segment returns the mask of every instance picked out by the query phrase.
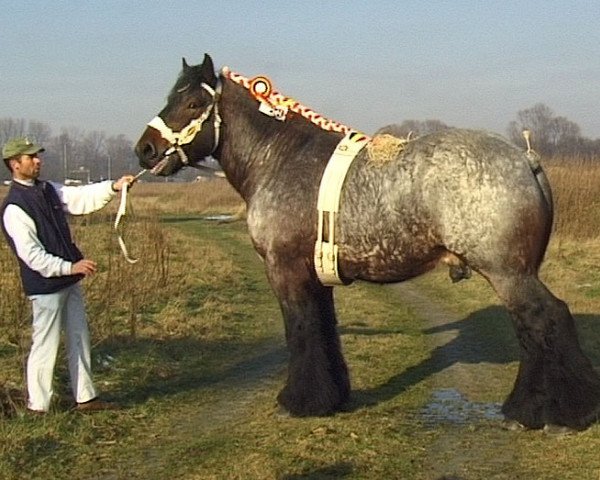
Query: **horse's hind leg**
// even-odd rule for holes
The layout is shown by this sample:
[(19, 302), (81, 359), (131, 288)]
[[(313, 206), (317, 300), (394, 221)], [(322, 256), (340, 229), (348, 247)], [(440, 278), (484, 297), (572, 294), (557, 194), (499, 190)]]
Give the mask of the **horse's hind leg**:
[(581, 430), (600, 417), (600, 378), (588, 359), (581, 350), (573, 318), (566, 304), (551, 293), (535, 275), (520, 274), (513, 276), (487, 276), (509, 310), (520, 345), (520, 366), (513, 390), (505, 401), (502, 410), (506, 418), (514, 420), (529, 428), (541, 428), (547, 425), (559, 425)]
[(284, 318), (287, 344), (290, 356), (289, 360), (287, 384), (278, 396), (278, 403), (294, 416), (315, 416), (333, 414), (348, 399), (350, 392), (350, 385), (347, 367), (342, 355), (333, 300), (333, 289), (320, 284), (308, 263), (302, 259), (267, 259), (267, 274), (272, 287), (279, 301)]

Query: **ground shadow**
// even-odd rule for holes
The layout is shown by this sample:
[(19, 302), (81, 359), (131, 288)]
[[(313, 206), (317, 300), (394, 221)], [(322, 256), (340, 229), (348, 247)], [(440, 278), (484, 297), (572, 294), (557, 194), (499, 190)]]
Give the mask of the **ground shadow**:
[[(354, 390), (351, 400), (346, 410), (351, 411), (369, 405), (375, 405), (393, 398), (413, 386), (457, 363), (476, 364), (482, 363), (503, 364), (519, 361), (518, 343), (512, 327), (510, 319), (504, 307), (495, 305), (487, 307), (471, 314), (463, 319), (423, 330), (425, 334), (432, 335), (446, 331), (457, 331), (456, 337), (448, 342), (433, 349), (429, 357), (420, 363), (411, 367), (392, 377), (386, 382), (373, 388)], [(596, 368), (600, 368), (600, 335), (587, 336), (584, 340), (581, 331), (594, 332), (593, 327), (599, 325), (600, 315), (576, 315), (575, 319), (584, 350)], [(376, 334), (372, 329), (366, 329), (364, 335)], [(360, 334), (361, 329), (353, 328), (351, 333)], [(391, 333), (386, 330), (379, 333)]]
[(161, 223), (173, 224), (202, 221), (205, 215), (179, 215), (177, 216), (165, 216), (161, 219)]
[(172, 224), (178, 224), (192, 222), (203, 222), (214, 225), (229, 224), (243, 220), (234, 214), (203, 214), (201, 215), (188, 215), (166, 216), (161, 219), (161, 223)]
[[(117, 401), (126, 407), (144, 403), (150, 398), (163, 397), (189, 391), (211, 388), (258, 384), (271, 376), (283, 384), (288, 354), (282, 338), (265, 338), (250, 342), (228, 340), (208, 341), (193, 337), (159, 339), (148, 337), (111, 337), (95, 347), (93, 352), (95, 377), (100, 385), (106, 380), (113, 385), (102, 392), (108, 399)], [(456, 338), (433, 349), (427, 359), (401, 372), (374, 388), (354, 390), (346, 412), (387, 401), (431, 376), (457, 363), (477, 364), (482, 363), (503, 364), (518, 361), (518, 347), (508, 315), (503, 307), (491, 306), (471, 314), (463, 319), (423, 330), (426, 335), (433, 335), (446, 331), (457, 331)], [(576, 315), (575, 320), (579, 332), (585, 332), (582, 346), (597, 369), (600, 365), (600, 334), (596, 333), (600, 315)], [(360, 323), (340, 328), (341, 334), (370, 335), (403, 334), (402, 328), (378, 329)], [(65, 361), (58, 361), (57, 367), (59, 379), (58, 394), (71, 401)]]
[(353, 473), (354, 469), (353, 465), (348, 462), (339, 462), (328, 466), (319, 468), (310, 471), (297, 474), (285, 474), (278, 477), (278, 480), (319, 480), (343, 478)]
[[(94, 376), (96, 384), (108, 383), (114, 386), (103, 389), (102, 396), (127, 408), (144, 403), (149, 399), (169, 396), (195, 390), (234, 387), (238, 388), (263, 382), (271, 376), (279, 377), (285, 369), (288, 352), (280, 339), (261, 339), (254, 342), (244, 342), (223, 340), (207, 341), (191, 337), (183, 337), (168, 339), (159, 339), (147, 337), (111, 337), (95, 347), (93, 352)], [(66, 361), (57, 362), (59, 396), (70, 398)]]

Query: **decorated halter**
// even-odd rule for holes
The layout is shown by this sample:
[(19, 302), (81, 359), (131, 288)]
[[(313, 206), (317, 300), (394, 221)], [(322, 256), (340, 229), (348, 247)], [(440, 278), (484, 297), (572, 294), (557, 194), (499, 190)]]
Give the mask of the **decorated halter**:
[(232, 71), (227, 67), (222, 67), (221, 74), (225, 77), (242, 86), (249, 90), (252, 95), (259, 101), (259, 111), (280, 121), (284, 121), (290, 111), (300, 115), (324, 130), (338, 132), (346, 134), (355, 130), (347, 126), (326, 118), (293, 99), (282, 94), (274, 90), (271, 82), (266, 76), (258, 76), (250, 79)]
[(214, 111), (214, 145), (209, 155), (213, 153), (218, 147), (220, 138), (220, 130), (221, 118), (218, 111), (218, 100), (220, 96), (222, 86), (219, 80), (215, 89), (203, 82), (201, 85), (212, 97), (212, 102), (198, 118), (192, 120), (182, 129), (178, 132), (174, 132), (171, 128), (166, 125), (163, 119), (159, 116), (154, 117), (147, 125), (159, 131), (162, 138), (169, 142), (170, 146), (163, 154), (163, 157), (152, 170), (152, 173), (156, 174), (160, 172), (168, 162), (168, 156), (176, 152), (184, 165), (189, 165), (189, 160), (187, 155), (181, 146), (191, 143), (202, 129), (204, 123)]

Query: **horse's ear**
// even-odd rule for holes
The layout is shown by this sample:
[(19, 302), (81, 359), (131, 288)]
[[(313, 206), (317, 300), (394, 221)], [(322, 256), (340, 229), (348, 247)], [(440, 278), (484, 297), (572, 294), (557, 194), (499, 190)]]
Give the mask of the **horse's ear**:
[(212, 84), (216, 81), (216, 77), (213, 64), (212, 58), (207, 54), (205, 54), (203, 63), (202, 64), (201, 70), (203, 78), (207, 80)]

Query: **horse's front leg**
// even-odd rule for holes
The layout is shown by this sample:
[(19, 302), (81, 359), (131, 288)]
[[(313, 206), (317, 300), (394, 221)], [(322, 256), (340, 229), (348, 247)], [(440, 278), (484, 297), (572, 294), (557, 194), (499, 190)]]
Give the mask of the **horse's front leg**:
[(333, 299), (333, 288), (324, 286), (318, 281), (309, 261), (303, 258), (292, 259), (267, 256), (266, 262), (268, 278), (278, 300), (284, 317), (287, 346), (290, 354), (287, 383), (278, 396), (278, 403), (294, 416), (316, 416), (332, 414), (349, 398), (350, 385), (347, 367), (342, 355)]

